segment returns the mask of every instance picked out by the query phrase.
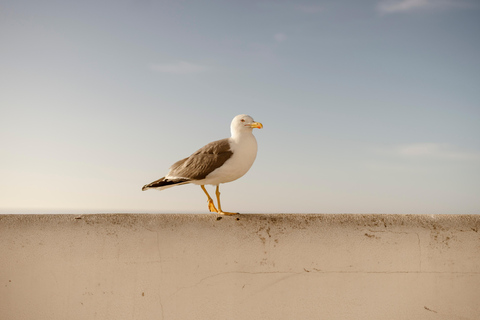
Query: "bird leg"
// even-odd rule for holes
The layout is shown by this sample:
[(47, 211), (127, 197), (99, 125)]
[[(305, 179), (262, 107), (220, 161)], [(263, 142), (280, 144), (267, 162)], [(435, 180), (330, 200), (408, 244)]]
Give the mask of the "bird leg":
[(202, 190), (204, 191), (208, 198), (208, 207), (210, 212), (219, 212), (214, 205), (213, 199), (210, 196), (204, 186), (205, 185), (201, 185)]
[(220, 214), (227, 215), (235, 215), (239, 213), (236, 213), (226, 212), (222, 211), (220, 202), (220, 198), (219, 185), (217, 185), (216, 188), (216, 194), (218, 205), (218, 209), (220, 210), (216, 211)]

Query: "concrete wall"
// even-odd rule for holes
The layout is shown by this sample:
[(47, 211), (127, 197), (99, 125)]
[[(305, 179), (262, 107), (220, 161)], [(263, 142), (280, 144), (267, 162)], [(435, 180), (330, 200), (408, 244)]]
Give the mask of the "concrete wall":
[(213, 214), (197, 215), (0, 215), (0, 319), (288, 319), (480, 319), (480, 216), (362, 215), (243, 215), (220, 218)]

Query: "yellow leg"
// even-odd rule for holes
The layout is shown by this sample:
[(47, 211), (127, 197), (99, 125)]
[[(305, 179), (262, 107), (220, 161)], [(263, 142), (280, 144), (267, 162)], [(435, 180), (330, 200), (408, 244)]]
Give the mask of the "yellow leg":
[(205, 188), (204, 185), (201, 185), (202, 190), (204, 191), (208, 198), (208, 207), (210, 212), (219, 212), (214, 205), (214, 203), (212, 199)]
[(220, 198), (219, 185), (217, 185), (216, 188), (216, 194), (218, 205), (218, 209), (220, 210), (216, 211), (220, 214), (227, 215), (235, 215), (239, 213), (236, 213), (226, 212), (222, 211), (221, 207)]

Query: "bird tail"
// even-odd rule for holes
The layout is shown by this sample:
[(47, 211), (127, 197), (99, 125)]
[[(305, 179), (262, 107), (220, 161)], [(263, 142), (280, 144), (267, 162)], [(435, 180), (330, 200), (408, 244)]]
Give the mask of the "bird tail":
[(164, 177), (160, 179), (150, 183), (142, 187), (142, 191), (144, 191), (152, 188), (153, 189), (163, 190), (177, 185), (180, 185), (189, 183), (190, 181), (186, 179), (167, 179)]

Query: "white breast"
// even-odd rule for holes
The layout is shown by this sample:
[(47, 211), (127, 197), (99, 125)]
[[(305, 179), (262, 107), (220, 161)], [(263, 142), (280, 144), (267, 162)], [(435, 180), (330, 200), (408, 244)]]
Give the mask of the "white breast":
[(253, 134), (246, 134), (236, 139), (230, 138), (229, 141), (231, 146), (232, 156), (219, 168), (212, 172), (204, 179), (194, 183), (199, 184), (207, 184), (216, 185), (233, 181), (241, 177), (248, 172), (255, 160), (257, 153), (257, 143)]

